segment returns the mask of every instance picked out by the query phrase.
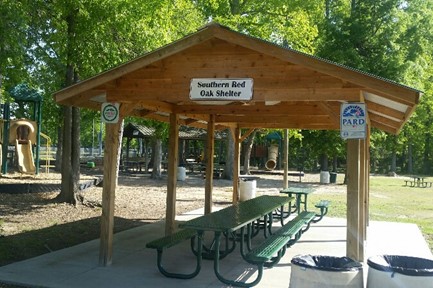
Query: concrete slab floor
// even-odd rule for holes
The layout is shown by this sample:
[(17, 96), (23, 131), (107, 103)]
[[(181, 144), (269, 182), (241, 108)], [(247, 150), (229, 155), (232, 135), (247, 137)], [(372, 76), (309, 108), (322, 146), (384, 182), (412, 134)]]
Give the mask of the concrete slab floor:
[[(227, 287), (216, 278), (213, 269), (213, 262), (204, 260), (201, 271), (197, 277), (189, 280), (169, 279), (160, 274), (156, 266), (156, 250), (144, 248), (146, 243), (163, 235), (164, 231), (164, 222), (153, 223), (122, 232), (115, 235), (114, 239), (113, 264), (107, 267), (98, 266), (99, 248), (99, 239), (23, 261), (0, 267), (0, 282), (22, 285), (32, 287), (103, 287), (107, 288), (114, 287)], [(322, 221), (313, 225), (294, 246), (288, 249), (281, 262), (271, 269), (265, 269), (262, 280), (256, 287), (289, 287), (291, 268), (291, 260), (294, 256), (307, 254), (345, 257), (346, 249), (346, 219), (324, 217)], [(418, 227), (413, 224), (382, 222), (371, 221), (368, 231), (367, 256), (390, 254), (412, 256), (433, 259), (433, 256)], [(191, 252), (190, 245), (188, 241), (169, 249), (170, 253), (164, 253), (164, 261), (166, 269), (178, 269), (177, 271), (192, 271), (195, 266), (195, 257)], [(226, 278), (251, 281), (257, 274), (255, 267), (245, 263), (236, 251), (221, 261), (221, 272)], [(197, 210), (177, 218), (181, 221), (200, 215), (202, 211)], [(364, 262), (364, 279), (369, 268)], [(258, 236), (256, 241), (261, 241), (262, 237)]]

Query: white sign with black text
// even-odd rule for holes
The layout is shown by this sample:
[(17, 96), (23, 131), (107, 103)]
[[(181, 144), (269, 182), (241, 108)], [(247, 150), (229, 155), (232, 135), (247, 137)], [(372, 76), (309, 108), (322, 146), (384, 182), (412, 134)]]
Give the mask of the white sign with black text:
[(366, 139), (366, 107), (365, 103), (341, 103), (340, 130), (340, 134), (343, 139)]
[(190, 100), (225, 101), (244, 101), (252, 99), (253, 87), (253, 79), (249, 78), (243, 79), (227, 79), (205, 78), (195, 78), (191, 80), (190, 89)]

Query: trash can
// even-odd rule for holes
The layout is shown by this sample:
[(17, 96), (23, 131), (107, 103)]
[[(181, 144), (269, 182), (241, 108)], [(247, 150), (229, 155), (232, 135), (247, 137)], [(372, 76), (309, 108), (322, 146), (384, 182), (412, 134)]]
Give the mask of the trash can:
[(433, 287), (433, 260), (409, 256), (387, 255), (378, 255), (369, 258), (367, 261), (368, 267), (367, 284), (367, 288), (383, 287), (392, 288), (402, 287), (431, 288)]
[(240, 179), (240, 185), (239, 189), (240, 193), (240, 201), (245, 201), (250, 199), (255, 198), (256, 194), (256, 189), (257, 183), (255, 179), (241, 178)]
[(330, 172), (330, 183), (336, 183), (337, 175), (338, 174), (334, 172)]
[(322, 256), (304, 255), (298, 255), (291, 259), (292, 266), (291, 269), (290, 284), (289, 288), (302, 288), (306, 287), (313, 288), (322, 288), (326, 287), (339, 288), (347, 287), (358, 288), (363, 288), (363, 268), (362, 264), (347, 257)]
[(186, 177), (186, 168), (184, 167), (177, 167), (177, 180), (180, 181), (185, 181)]
[(320, 174), (320, 183), (323, 184), (329, 184), (330, 182), (330, 173), (327, 171), (321, 171)]

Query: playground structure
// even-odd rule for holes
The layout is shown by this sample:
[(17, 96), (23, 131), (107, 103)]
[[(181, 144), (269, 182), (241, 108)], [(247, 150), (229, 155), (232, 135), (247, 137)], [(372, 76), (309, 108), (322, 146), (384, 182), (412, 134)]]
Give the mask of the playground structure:
[[(11, 119), (11, 103), (7, 102), (3, 104), (3, 118), (0, 123), (0, 135), (2, 174), (7, 174), (8, 170), (8, 160), (11, 159), (12, 164), (15, 157), (17, 161), (18, 172), (25, 174), (37, 174), (39, 173), (41, 117), (41, 108), (42, 96), (35, 90), (30, 88), (25, 84), (19, 84), (10, 93), (15, 102), (19, 105), (24, 108), (25, 113), (21, 111), (14, 111), (14, 116), (18, 118), (22, 114), (30, 114), (29, 110), (33, 116), (31, 120), (21, 117), (18, 119)], [(9, 148), (10, 145), (14, 146), (15, 150)]]
[(277, 161), (279, 157), (279, 147), (281, 147), (282, 143), (281, 144), (282, 139), (281, 135), (277, 132), (272, 132), (267, 135), (266, 138), (269, 144), (268, 149), (268, 159), (266, 162), (265, 166), (266, 170), (273, 170), (278, 167), (277, 166)]
[[(26, 119), (19, 119), (17, 120), (9, 120), (9, 130), (1, 129), (2, 141), (1, 140), (2, 151), (6, 150), (8, 154), (2, 153), (2, 163), (8, 162), (7, 155), (11, 153), (11, 158), (16, 157), (18, 172), (25, 174), (36, 174), (36, 168), (33, 155), (33, 147), (36, 142), (37, 130), (37, 122)], [(9, 149), (9, 145), (15, 146), (15, 151)], [(6, 125), (3, 119), (1, 123), (2, 128)], [(7, 167), (7, 163), (6, 165), (1, 167)]]
[(17, 165), (20, 173), (29, 174), (35, 174), (36, 170), (33, 158), (32, 143), (36, 143), (36, 134), (35, 132), (36, 122), (25, 119), (18, 120), (11, 120), (10, 124), (9, 139), (9, 144), (15, 144), (15, 152), (17, 160)]

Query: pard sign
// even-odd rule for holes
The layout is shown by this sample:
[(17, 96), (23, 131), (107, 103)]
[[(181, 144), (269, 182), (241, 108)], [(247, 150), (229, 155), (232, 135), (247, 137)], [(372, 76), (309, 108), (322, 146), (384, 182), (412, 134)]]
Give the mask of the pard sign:
[(253, 83), (253, 79), (249, 78), (243, 79), (232, 79), (200, 78), (195, 78), (191, 80), (190, 89), (190, 100), (225, 101), (243, 101), (252, 99)]
[(345, 103), (341, 105), (340, 130), (341, 137), (344, 139), (365, 139), (366, 135), (366, 108), (365, 103)]

